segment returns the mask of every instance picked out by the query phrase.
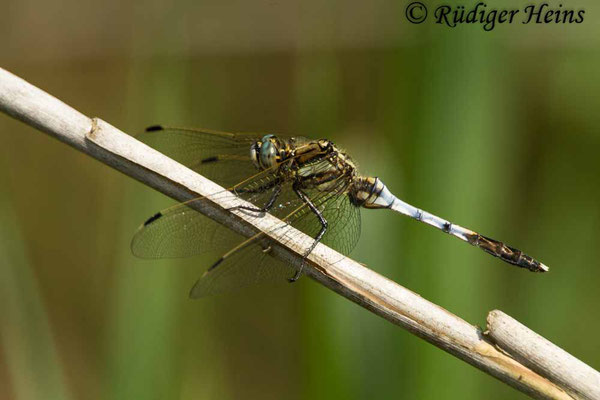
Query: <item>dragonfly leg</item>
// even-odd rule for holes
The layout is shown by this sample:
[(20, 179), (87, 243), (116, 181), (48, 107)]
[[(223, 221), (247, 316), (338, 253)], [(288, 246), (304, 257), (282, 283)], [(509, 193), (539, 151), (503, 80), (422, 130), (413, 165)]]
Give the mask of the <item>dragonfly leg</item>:
[(265, 213), (269, 211), (274, 205), (282, 189), (282, 185), (278, 185), (274, 187), (274, 189), (271, 197), (262, 207), (238, 206), (233, 208), (240, 209), (260, 213)]
[(289, 279), (290, 283), (297, 281), (301, 275), (307, 258), (321, 240), (326, 232), (328, 227), (328, 223), (319, 209), (314, 205), (310, 199), (302, 190), (295, 186), (293, 189), (298, 196), (311, 210), (318, 218), (321, 224), (321, 229), (315, 238), (312, 244), (303, 257), (300, 267), (292, 278)]

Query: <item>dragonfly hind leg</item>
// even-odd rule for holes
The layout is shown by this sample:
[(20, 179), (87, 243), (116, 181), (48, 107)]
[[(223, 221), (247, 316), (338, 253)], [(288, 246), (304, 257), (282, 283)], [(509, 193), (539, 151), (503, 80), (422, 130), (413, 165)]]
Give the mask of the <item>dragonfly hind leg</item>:
[(324, 217), (321, 211), (317, 208), (306, 194), (294, 184), (293, 190), (304, 203), (308, 205), (311, 210), (318, 218), (321, 224), (321, 228), (310, 247), (307, 251), (303, 256), (301, 264), (295, 275), (291, 278), (289, 280), (290, 283), (297, 281), (300, 277), (303, 271), (304, 266), (307, 258), (321, 240), (327, 230), (328, 226), (328, 222)]

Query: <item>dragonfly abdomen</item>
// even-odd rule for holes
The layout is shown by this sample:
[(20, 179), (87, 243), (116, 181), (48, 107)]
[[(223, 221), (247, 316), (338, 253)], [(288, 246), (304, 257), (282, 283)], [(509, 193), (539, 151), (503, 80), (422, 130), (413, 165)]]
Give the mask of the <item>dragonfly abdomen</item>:
[(355, 198), (362, 202), (357, 205), (369, 208), (388, 208), (427, 224), (469, 243), (506, 262), (529, 270), (533, 272), (548, 272), (548, 267), (517, 249), (509, 246), (497, 240), (484, 236), (413, 206), (395, 197), (379, 179), (375, 178), (358, 179), (357, 189), (354, 194)]
[(547, 271), (547, 267), (546, 267), (538, 261), (515, 248), (511, 247), (500, 241), (484, 236), (477, 233), (467, 236), (467, 242), (479, 248), (492, 255), (500, 258), (504, 261), (517, 266), (528, 269), (533, 272), (543, 272)]

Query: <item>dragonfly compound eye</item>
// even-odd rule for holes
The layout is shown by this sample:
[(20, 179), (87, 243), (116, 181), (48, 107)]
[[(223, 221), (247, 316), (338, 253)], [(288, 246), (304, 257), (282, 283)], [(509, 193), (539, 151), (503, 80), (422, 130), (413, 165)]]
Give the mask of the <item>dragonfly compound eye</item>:
[(275, 165), (277, 161), (277, 149), (274, 143), (269, 140), (262, 143), (260, 150), (260, 164), (263, 168), (267, 168), (271, 167)]

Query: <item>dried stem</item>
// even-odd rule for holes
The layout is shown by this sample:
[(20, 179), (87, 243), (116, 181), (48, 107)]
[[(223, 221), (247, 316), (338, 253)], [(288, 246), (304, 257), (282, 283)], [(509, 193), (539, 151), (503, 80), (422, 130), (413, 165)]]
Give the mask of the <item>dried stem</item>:
[[(323, 245), (318, 245), (309, 257), (305, 272), (315, 280), (374, 313), (407, 330), (534, 398), (549, 399), (569, 399), (573, 398), (557, 385), (517, 361), (499, 349), (476, 327), (405, 288)], [(0, 109), (17, 118), (100, 160), (104, 163), (140, 181), (177, 200), (182, 201), (199, 196), (209, 196), (224, 189), (219, 186), (101, 120), (88, 118), (55, 98), (0, 68)], [(259, 218), (230, 209), (242, 201), (232, 195), (194, 206), (199, 211), (246, 237), (262, 231), (272, 243), (273, 255), (296, 266), (300, 265), (302, 255), (311, 243), (311, 238), (296, 231), (291, 227), (273, 230), (274, 226), (281, 226), (282, 222), (269, 214)]]
[(558, 384), (575, 397), (585, 399), (600, 399), (600, 373), (596, 371), (586, 364), (571, 355), (501, 311), (493, 310), (488, 314), (487, 321), (488, 330), (486, 334), (496, 342), (501, 348), (523, 364)]

